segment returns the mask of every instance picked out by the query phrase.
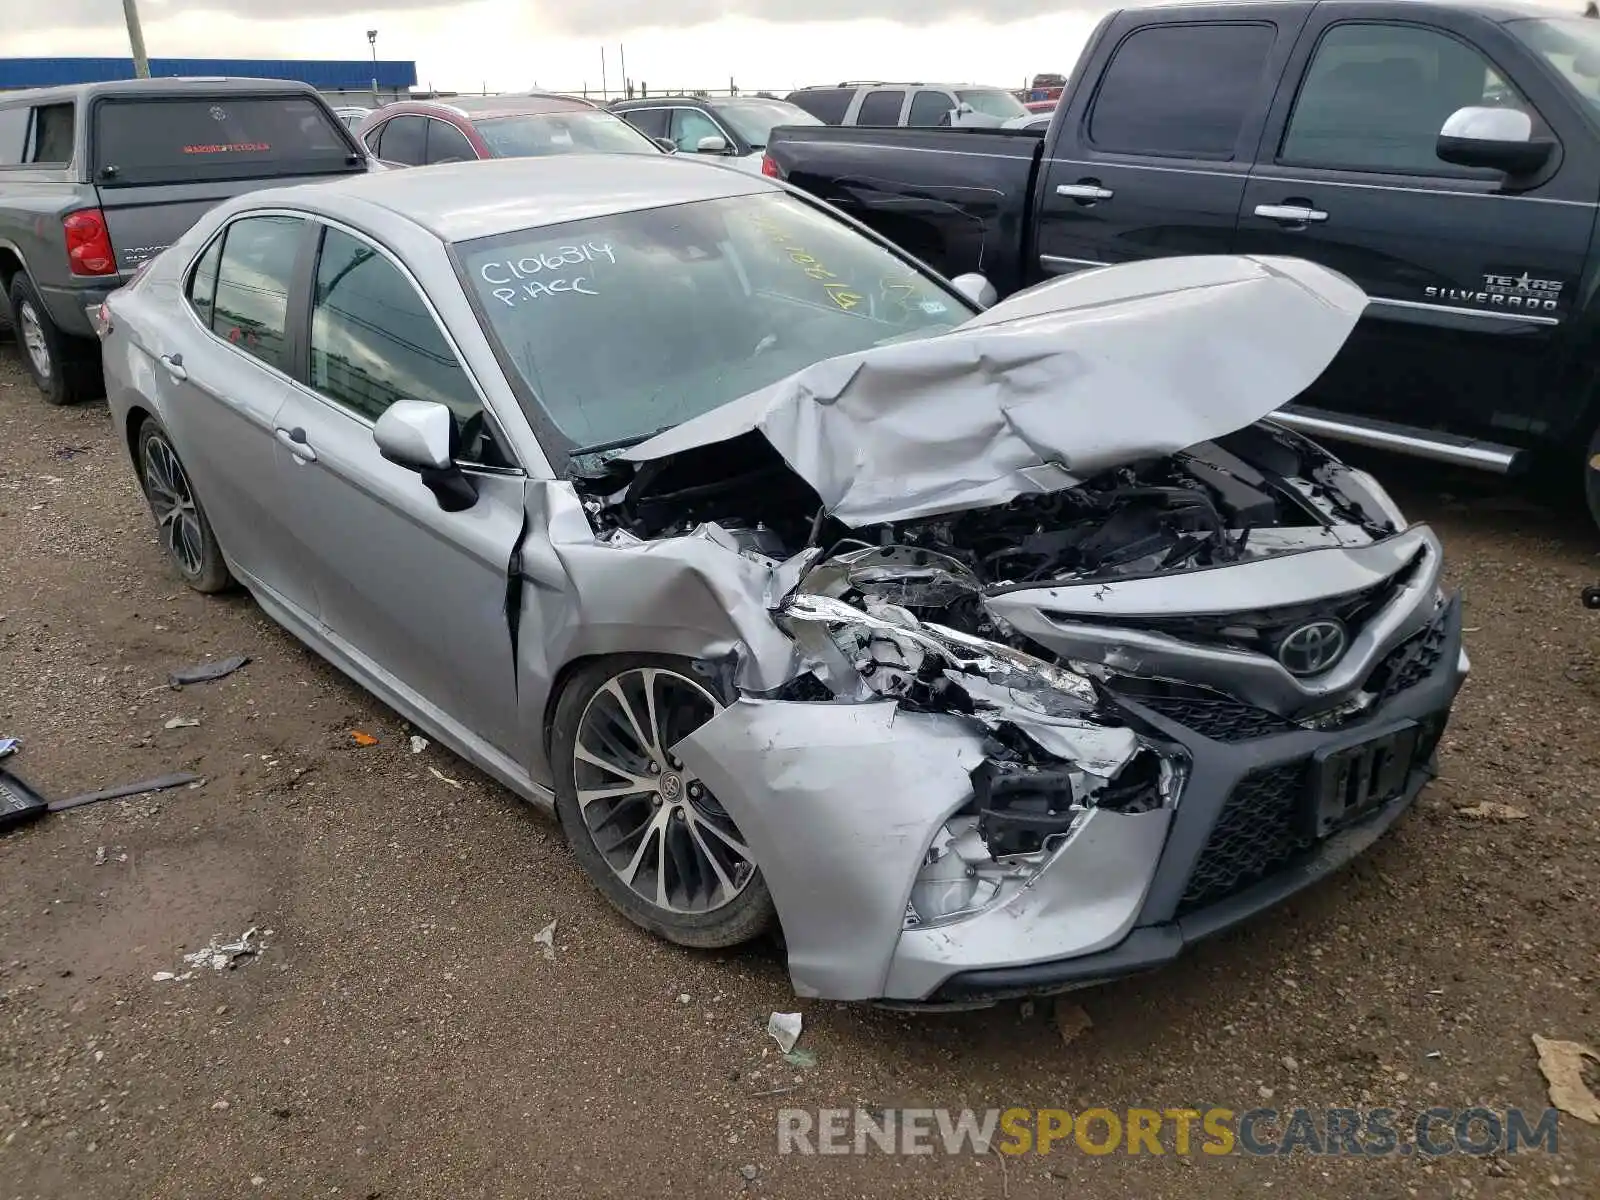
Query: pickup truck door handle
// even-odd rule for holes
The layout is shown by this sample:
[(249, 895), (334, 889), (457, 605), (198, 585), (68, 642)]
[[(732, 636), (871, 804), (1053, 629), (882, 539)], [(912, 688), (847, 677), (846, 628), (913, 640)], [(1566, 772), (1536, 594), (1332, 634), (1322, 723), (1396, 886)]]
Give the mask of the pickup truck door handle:
[(1057, 185), (1055, 191), (1057, 195), (1075, 200), (1091, 202), (1111, 199), (1114, 195), (1114, 190), (1104, 187), (1096, 180), (1085, 180), (1078, 183)]
[(317, 460), (317, 454), (307, 441), (306, 434), (303, 428), (298, 427), (291, 429), (275, 428), (275, 436), (278, 442), (284, 445), (295, 458), (302, 462), (313, 462)]
[(1291, 203), (1293, 204), (1262, 204), (1255, 207), (1254, 212), (1255, 216), (1287, 224), (1297, 224), (1301, 225), (1326, 221), (1328, 216), (1326, 212), (1312, 207), (1308, 204)]
[(172, 378), (182, 382), (188, 378), (186, 369), (183, 364), (183, 358), (181, 354), (173, 354), (171, 355), (162, 355), (159, 360)]

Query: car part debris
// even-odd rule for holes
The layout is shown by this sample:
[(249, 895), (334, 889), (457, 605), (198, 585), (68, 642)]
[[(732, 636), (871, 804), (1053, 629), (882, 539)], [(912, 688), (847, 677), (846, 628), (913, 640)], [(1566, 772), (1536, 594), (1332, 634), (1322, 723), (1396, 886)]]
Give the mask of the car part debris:
[(767, 1025), (767, 1032), (774, 1040), (784, 1054), (791, 1053), (801, 1035), (803, 1025), (802, 1014), (772, 1012)]
[(1538, 1055), (1539, 1067), (1547, 1082), (1549, 1099), (1553, 1106), (1586, 1123), (1600, 1125), (1600, 1099), (1584, 1081), (1585, 1070), (1600, 1066), (1600, 1055), (1586, 1044), (1548, 1039), (1536, 1034), (1531, 1037)]
[(436, 768), (429, 766), (429, 771), (432, 776), (439, 781), (457, 790), (461, 790), (463, 786), (460, 782), (445, 775)]
[(430, 744), (427, 738), (417, 735), (411, 735), (409, 739), (409, 747), (410, 753), (414, 755), (423, 753), (427, 750)]
[(42, 817), (50, 810), (45, 800), (14, 775), (0, 768), (0, 833), (12, 829)]
[(168, 730), (197, 727), (201, 724), (201, 720), (197, 718), (179, 716), (168, 719), (164, 724), (164, 728)]
[(534, 944), (541, 946), (543, 955), (546, 960), (554, 961), (556, 957), (553, 940), (557, 924), (557, 920), (552, 920), (537, 932), (532, 939)]
[(200, 776), (187, 773), (178, 773), (136, 783), (123, 785), (100, 791), (79, 795), (65, 800), (49, 802), (49, 811), (55, 813), (109, 800), (123, 798), (171, 789), (199, 782)]
[(20, 739), (14, 738), (0, 738), (0, 758), (4, 758), (16, 752), (20, 746)]
[(352, 740), (360, 747), (370, 747), (379, 744), (379, 739), (363, 731), (357, 730), (351, 733)]
[(169, 675), (169, 681), (174, 688), (180, 688), (187, 685), (218, 680), (236, 672), (251, 661), (250, 657), (241, 655), (198, 664), (173, 671)]
[(816, 1066), (818, 1061), (815, 1053), (807, 1048), (797, 1047), (784, 1055), (785, 1062), (795, 1066), (805, 1068), (811, 1068)]
[(242, 959), (256, 956), (265, 948), (264, 943), (255, 940), (259, 932), (258, 928), (251, 927), (235, 940), (226, 943), (214, 934), (207, 946), (197, 951), (183, 956), (184, 963), (195, 969), (209, 969), (216, 971), (231, 969)]
[(1495, 802), (1483, 802), (1476, 805), (1458, 808), (1455, 815), (1474, 820), (1485, 820), (1504, 822), (1526, 819), (1529, 814), (1520, 808)]

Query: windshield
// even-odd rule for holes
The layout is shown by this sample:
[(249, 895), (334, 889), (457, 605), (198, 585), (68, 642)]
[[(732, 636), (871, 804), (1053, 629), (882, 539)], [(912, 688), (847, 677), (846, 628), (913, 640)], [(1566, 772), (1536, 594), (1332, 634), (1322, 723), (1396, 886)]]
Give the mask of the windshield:
[(794, 125), (817, 126), (824, 123), (796, 105), (776, 100), (751, 100), (717, 104), (715, 111), (731, 125), (736, 133), (755, 149), (765, 148), (770, 130), (778, 125)]
[(894, 340), (922, 338), (952, 329), (973, 315), (966, 303), (889, 251), (792, 196), (767, 193), (625, 213), (461, 243), (457, 249), (465, 284), (481, 304), (489, 333), (569, 452), (639, 439), (722, 405), (821, 360)]
[(1006, 92), (997, 90), (958, 90), (956, 93), (958, 100), (967, 104), (976, 112), (1004, 120), (1027, 115), (1028, 111), (1016, 97)]
[(1590, 104), (1600, 107), (1600, 21), (1582, 18), (1557, 18), (1553, 19), (1520, 19), (1506, 22), (1505, 27), (1555, 69), (1570, 87)]
[(658, 154), (662, 152), (658, 146), (614, 114), (597, 110), (587, 110), (499, 117), (475, 116), (474, 125), (495, 157), (528, 157), (575, 153)]

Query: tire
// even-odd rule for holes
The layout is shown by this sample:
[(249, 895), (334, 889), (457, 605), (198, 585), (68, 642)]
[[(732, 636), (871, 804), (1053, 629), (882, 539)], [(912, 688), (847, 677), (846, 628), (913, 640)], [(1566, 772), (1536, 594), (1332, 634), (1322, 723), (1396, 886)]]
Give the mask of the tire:
[(63, 334), (55, 325), (26, 273), (18, 271), (11, 283), (9, 297), (12, 325), (19, 355), (47, 403), (59, 406), (79, 403), (99, 397), (104, 391), (98, 345)]
[(208, 519), (165, 429), (152, 417), (141, 426), (136, 437), (138, 477), (157, 525), (163, 552), (182, 580), (192, 589), (208, 595), (226, 590), (234, 583)]
[[(667, 757), (665, 750), (724, 706), (707, 683), (697, 678), (687, 660), (657, 655), (621, 655), (598, 660), (574, 673), (557, 702), (551, 738), (557, 813), (578, 862), (598, 890), (629, 921), (675, 944), (698, 948), (724, 948), (751, 941), (771, 929), (776, 915), (769, 891), (734, 822), (692, 775)], [(591, 797), (587, 814), (579, 802), (579, 789), (616, 792), (632, 781), (643, 786), (625, 795)], [(653, 730), (659, 756), (643, 744), (634, 727)], [(599, 767), (591, 760), (596, 754), (617, 761), (617, 768)], [(651, 859), (660, 867), (663, 847), (671, 848), (663, 870), (651, 870)], [(654, 689), (655, 704), (646, 707), (643, 697), (645, 686)], [(666, 904), (661, 903), (661, 875), (666, 877)], [(581, 737), (587, 755), (581, 760), (576, 753)], [(635, 715), (628, 724), (623, 705)], [(636, 865), (630, 881), (623, 874)]]
[(1591, 518), (1600, 527), (1600, 426), (1597, 426), (1590, 439), (1585, 458), (1583, 473), (1585, 494)]

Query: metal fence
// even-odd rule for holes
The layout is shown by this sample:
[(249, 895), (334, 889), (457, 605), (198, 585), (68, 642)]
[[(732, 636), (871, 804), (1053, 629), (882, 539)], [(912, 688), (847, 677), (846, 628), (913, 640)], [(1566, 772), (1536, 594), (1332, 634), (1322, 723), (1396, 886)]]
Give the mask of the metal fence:
[[(600, 103), (608, 103), (615, 100), (667, 96), (724, 97), (735, 96), (781, 98), (795, 90), (793, 86), (757, 88), (745, 87), (730, 79), (725, 87), (666, 87), (643, 81), (622, 87), (603, 87), (581, 80), (574, 86), (557, 86), (535, 81), (526, 91), (578, 96)], [(473, 89), (435, 90), (432, 82), (420, 83), (412, 98), (437, 98), (443, 100), (453, 96), (513, 96), (527, 93), (495, 91), (487, 88)]]

